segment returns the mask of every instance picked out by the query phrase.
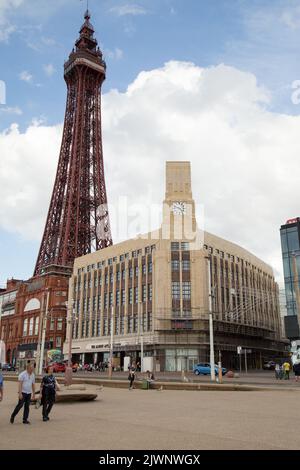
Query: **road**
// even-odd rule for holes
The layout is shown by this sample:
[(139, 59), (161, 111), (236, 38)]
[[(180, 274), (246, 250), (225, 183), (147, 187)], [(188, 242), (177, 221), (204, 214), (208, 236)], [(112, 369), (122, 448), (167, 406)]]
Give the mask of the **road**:
[(17, 417), (14, 425), (9, 424), (9, 417), (17, 398), (17, 383), (6, 381), (4, 400), (0, 405), (0, 449), (87, 449), (110, 450), (116, 449), (127, 450), (137, 449), (148, 450), (173, 450), (184, 449), (188, 450), (209, 449), (300, 449), (300, 408), (297, 404), (300, 397), (300, 390), (291, 390), (255, 392), (217, 392), (171, 391), (112, 389), (97, 390), (95, 386), (88, 386), (87, 390), (99, 393), (96, 402), (84, 403), (56, 404), (50, 421), (46, 423), (41, 420), (41, 411), (31, 407), (30, 426), (23, 425), (21, 414)]

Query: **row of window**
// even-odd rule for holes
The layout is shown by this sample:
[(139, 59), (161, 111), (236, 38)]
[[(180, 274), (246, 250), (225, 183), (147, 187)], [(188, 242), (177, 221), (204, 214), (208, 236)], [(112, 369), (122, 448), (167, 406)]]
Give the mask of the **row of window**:
[[(117, 290), (115, 294), (115, 300), (113, 292), (105, 293), (104, 296), (104, 308), (107, 308), (116, 305), (116, 306), (125, 305), (126, 301), (126, 289)], [(83, 299), (83, 311), (89, 311), (92, 302), (92, 311), (101, 310), (101, 295), (96, 295), (92, 299), (88, 297)], [(152, 301), (152, 284), (142, 285), (141, 302)], [(139, 302), (139, 287), (134, 288), (132, 287), (128, 289), (128, 304), (135, 304)], [(77, 308), (77, 311), (80, 311), (80, 300), (78, 299), (76, 304)]]
[(189, 242), (172, 242), (171, 245), (171, 251), (189, 251), (190, 249), (190, 247)]
[(203, 247), (206, 250), (211, 254), (219, 255), (221, 259), (225, 259), (226, 258), (232, 262), (237, 262), (237, 263), (241, 262), (242, 266), (248, 266), (252, 268), (250, 269), (256, 270), (260, 273), (262, 273), (267, 276), (272, 277), (266, 273), (264, 273), (262, 269), (257, 267), (258, 266), (253, 265), (249, 262), (244, 260), (237, 256), (232, 255), (229, 253), (224, 253), (223, 251), (214, 248), (205, 244)]
[(100, 269), (102, 267), (107, 265), (109, 266), (115, 263), (122, 262), (126, 260), (127, 259), (133, 258), (137, 258), (139, 256), (145, 255), (149, 254), (155, 250), (156, 246), (157, 245), (152, 245), (146, 247), (142, 249), (135, 250), (130, 253), (128, 252), (119, 256), (116, 256), (107, 260), (103, 260), (97, 263), (86, 266), (88, 267), (83, 267), (78, 269), (78, 276), (82, 273), (89, 272), (96, 269)]
[[(129, 268), (128, 273), (130, 280), (134, 277), (138, 277), (140, 272), (138, 265), (134, 268)], [(111, 274), (106, 274), (104, 279), (105, 285), (113, 284), (114, 280), (114, 273), (109, 273)], [(118, 283), (121, 279), (124, 280), (126, 279), (126, 269), (116, 272), (116, 280)], [(148, 272), (150, 275), (152, 272), (152, 261), (148, 265), (144, 264), (142, 266), (142, 274), (144, 275)], [(94, 278), (94, 287), (102, 286), (102, 277), (100, 272), (99, 276)], [(87, 280), (85, 279), (83, 283), (83, 289), (85, 290), (92, 287), (92, 279)], [(80, 278), (78, 278), (78, 284), (75, 284), (75, 293), (81, 289), (81, 285)]]
[(188, 260), (182, 260), (181, 262), (179, 260), (172, 260), (171, 265), (172, 263), (172, 271), (179, 271), (180, 269), (180, 263), (181, 263), (182, 269), (184, 271), (190, 271), (190, 261)]
[[(81, 322), (81, 331), (79, 331), (79, 322), (73, 324), (73, 338), (78, 340), (79, 334), (81, 338), (89, 337), (89, 333), (93, 337), (101, 337), (101, 322), (100, 318), (91, 321), (87, 320)], [(139, 319), (138, 315), (130, 315), (125, 318), (122, 314), (119, 318), (119, 316), (115, 317), (114, 322), (114, 335), (125, 335), (125, 323), (127, 326), (127, 334), (131, 334), (138, 333), (139, 331), (138, 323)], [(140, 332), (147, 332), (152, 331), (152, 313), (148, 312), (147, 314), (143, 314), (142, 319), (140, 325)], [(103, 336), (109, 336), (111, 332), (112, 323), (110, 317), (105, 317), (103, 320)], [(90, 330), (90, 325), (91, 327), (91, 333)]]
[[(30, 319), (26, 318), (23, 323), (23, 336), (38, 336), (39, 332), (39, 317), (31, 317)], [(61, 331), (63, 328), (63, 319), (58, 317), (57, 322), (57, 330)], [(55, 322), (56, 321), (52, 319), (51, 318), (49, 328), (50, 326), (50, 330), (54, 330)]]
[[(182, 282), (182, 296), (183, 300), (190, 300), (191, 298), (191, 283), (189, 282)], [(175, 300), (180, 300), (180, 282), (172, 282), (172, 299)]]

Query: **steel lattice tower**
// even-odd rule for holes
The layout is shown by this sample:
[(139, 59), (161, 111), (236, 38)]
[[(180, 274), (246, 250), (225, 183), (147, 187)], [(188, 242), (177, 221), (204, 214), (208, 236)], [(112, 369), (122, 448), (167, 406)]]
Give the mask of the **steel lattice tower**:
[(90, 21), (90, 14), (88, 10), (84, 15), (85, 21), (80, 30), (80, 36), (64, 67), (64, 76), (67, 86), (67, 100), (62, 142), (55, 182), (43, 237), (35, 269), (34, 275), (42, 274), (47, 266), (54, 265), (72, 267), (75, 258), (106, 247), (112, 245), (105, 181), (102, 146), (101, 115), (101, 87), (106, 75), (106, 66), (94, 35), (94, 29)]

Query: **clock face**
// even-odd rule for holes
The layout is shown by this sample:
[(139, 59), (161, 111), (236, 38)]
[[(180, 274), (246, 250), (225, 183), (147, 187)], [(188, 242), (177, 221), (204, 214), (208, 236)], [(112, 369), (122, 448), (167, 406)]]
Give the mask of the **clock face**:
[(184, 215), (186, 212), (186, 207), (184, 202), (177, 201), (179, 202), (174, 202), (172, 206), (172, 210), (175, 216), (176, 215)]

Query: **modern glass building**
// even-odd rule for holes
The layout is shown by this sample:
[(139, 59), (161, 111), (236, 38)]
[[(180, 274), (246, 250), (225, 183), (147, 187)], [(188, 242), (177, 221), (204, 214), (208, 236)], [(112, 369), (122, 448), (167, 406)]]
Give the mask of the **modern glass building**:
[(290, 339), (299, 339), (300, 297), (300, 221), (300, 217), (286, 221), (286, 225), (282, 225), (280, 230), (283, 262), (286, 299), (286, 304), (287, 314), (285, 318), (285, 326), (286, 336)]

